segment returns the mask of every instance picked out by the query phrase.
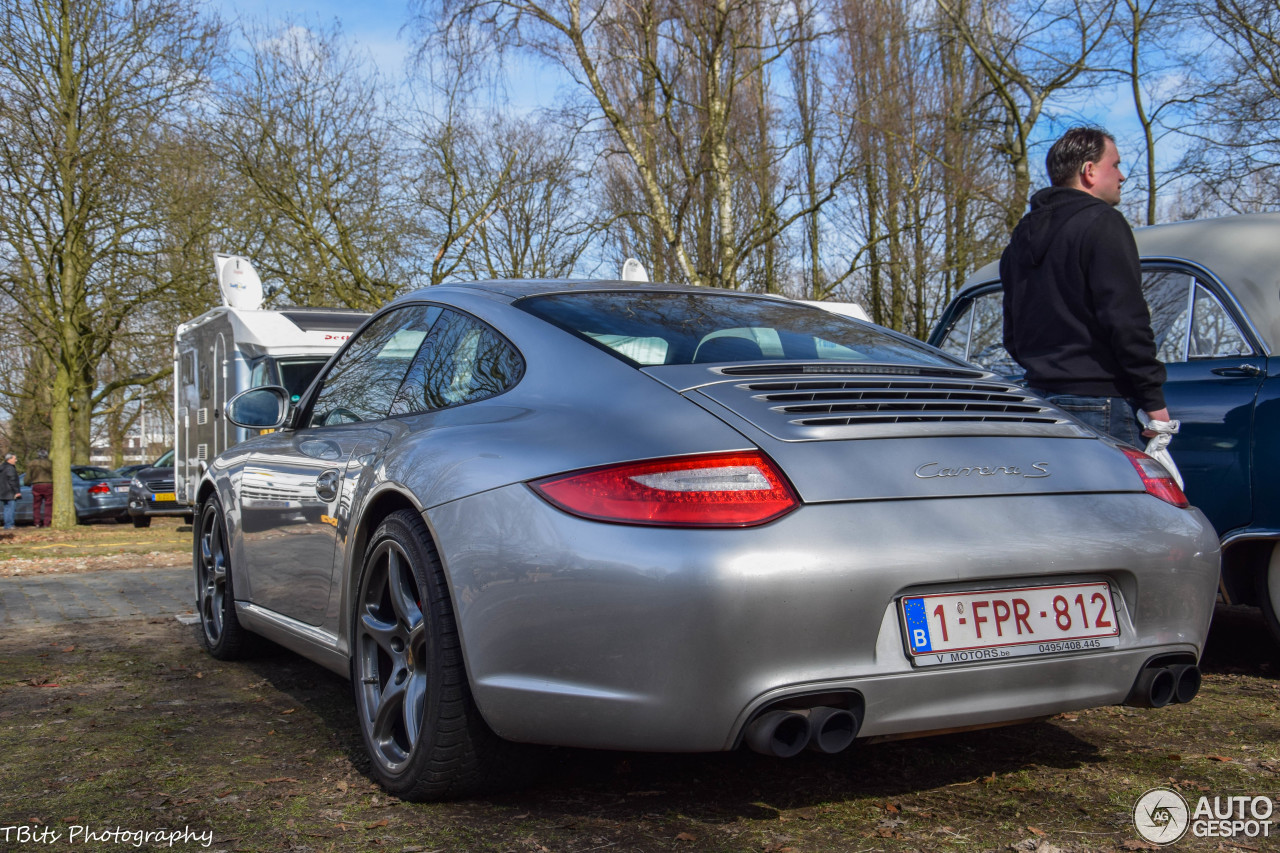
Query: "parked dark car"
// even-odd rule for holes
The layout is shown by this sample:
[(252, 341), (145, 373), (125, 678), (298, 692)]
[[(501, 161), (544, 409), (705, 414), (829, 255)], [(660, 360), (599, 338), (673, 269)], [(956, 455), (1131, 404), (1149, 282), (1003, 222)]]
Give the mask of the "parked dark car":
[(150, 526), (152, 518), (158, 516), (184, 516), (189, 522), (192, 517), (192, 509), (176, 499), (173, 461), (174, 451), (170, 450), (149, 466), (136, 471), (131, 479), (128, 498), (128, 513), (135, 528), (145, 528)]
[[(127, 506), (129, 483), (128, 479), (117, 477), (110, 470), (94, 466), (71, 465), (73, 494), (77, 523), (101, 520), (112, 520), (123, 522), (128, 520)], [(15, 508), (15, 519), (18, 523), (29, 524), (33, 522), (33, 496), (23, 474), (21, 496)]]
[(135, 463), (122, 466), (114, 470), (114, 476), (124, 478), (132, 478), (134, 474), (138, 471), (151, 466), (153, 463)]
[[(1280, 448), (1280, 360), (1280, 214), (1258, 214), (1165, 224), (1135, 230), (1159, 356), (1169, 372), (1165, 390), (1169, 411), (1183, 426), (1168, 448), (1183, 476), (1188, 499), (1205, 513), (1221, 537), (1223, 556), (1221, 594), (1227, 603), (1261, 606), (1276, 637), (1280, 640)], [(1002, 294), (996, 263), (976, 272), (945, 311), (929, 341), (945, 351), (1011, 378), (1021, 371), (1002, 347)]]

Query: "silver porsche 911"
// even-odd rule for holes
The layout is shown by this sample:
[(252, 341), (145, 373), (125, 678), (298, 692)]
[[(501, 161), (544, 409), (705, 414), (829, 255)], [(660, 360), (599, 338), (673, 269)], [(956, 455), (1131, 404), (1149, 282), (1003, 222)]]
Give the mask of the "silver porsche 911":
[(495, 281), (433, 287), (399, 299), (369, 319), (294, 405), (283, 388), (253, 388), (227, 405), (229, 421), (266, 432), (211, 459), (200, 489), (193, 562), (203, 641), (218, 659), (241, 657), (260, 634), (350, 677), (361, 731), (378, 781), (397, 796), (419, 800), (466, 795), (503, 778), (516, 743), (653, 751), (838, 752), (858, 738), (911, 735), (1035, 719), (1070, 709), (1121, 703), (1155, 706), (1192, 699), (1218, 581), (1218, 538), (1158, 462), (1092, 432), (1017, 386), (886, 329), (779, 298), (630, 282)]

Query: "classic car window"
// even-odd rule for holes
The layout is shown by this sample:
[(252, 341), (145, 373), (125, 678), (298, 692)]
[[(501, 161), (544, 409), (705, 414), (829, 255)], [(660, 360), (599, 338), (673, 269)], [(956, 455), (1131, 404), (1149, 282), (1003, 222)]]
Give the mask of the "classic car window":
[(1249, 355), (1252, 349), (1234, 321), (1216, 296), (1198, 282), (1195, 288), (1193, 317), (1188, 354), (1190, 358), (1204, 358)]
[(1147, 270), (1143, 272), (1142, 287), (1150, 312), (1151, 322), (1157, 348), (1157, 356), (1163, 363), (1178, 363), (1186, 360), (1192, 288), (1194, 277), (1184, 271), (1162, 270)]
[(523, 374), (523, 361), (513, 348), (496, 332), (474, 317), (451, 310), (444, 310), (419, 349), (391, 406), (390, 415), (402, 415), (435, 410), (492, 397), (512, 387)]
[(967, 301), (951, 320), (939, 344), (940, 348), (952, 355), (963, 360), (967, 360), (969, 334), (973, 316), (974, 301)]
[(380, 419), (387, 416), (396, 393), (403, 381), (413, 358), (441, 311), (438, 306), (411, 305), (387, 313), (370, 324), (352, 341), (324, 378), (311, 409), (309, 426), (324, 426)]
[(952, 324), (942, 342), (944, 351), (1004, 376), (1020, 376), (1023, 372), (1021, 366), (1014, 362), (1003, 346), (1003, 298), (1001, 290), (981, 295), (970, 301)]
[[(926, 347), (889, 335), (867, 324), (817, 308), (784, 300), (703, 292), (628, 291), (622, 290), (564, 293), (524, 298), (515, 304), (523, 310), (592, 343), (620, 359), (638, 366), (785, 359), (837, 358), (847, 360), (952, 366), (952, 361)], [(634, 341), (647, 341), (643, 347), (632, 346)], [(626, 349), (612, 343), (626, 341)]]

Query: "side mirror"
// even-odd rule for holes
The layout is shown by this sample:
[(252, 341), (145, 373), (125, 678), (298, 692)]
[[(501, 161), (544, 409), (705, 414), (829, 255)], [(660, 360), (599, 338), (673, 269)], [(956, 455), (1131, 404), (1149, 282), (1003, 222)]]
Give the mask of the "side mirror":
[(281, 386), (261, 386), (244, 391), (236, 395), (228, 401), (225, 407), (225, 413), (228, 420), (237, 426), (253, 429), (276, 429), (282, 426), (288, 418), (291, 406), (289, 392)]

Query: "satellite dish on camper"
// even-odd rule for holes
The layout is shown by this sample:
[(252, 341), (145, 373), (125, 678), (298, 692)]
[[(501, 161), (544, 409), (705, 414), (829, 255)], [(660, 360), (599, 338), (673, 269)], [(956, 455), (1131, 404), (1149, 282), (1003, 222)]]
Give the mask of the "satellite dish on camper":
[(215, 255), (215, 265), (219, 287), (224, 305), (238, 309), (257, 310), (261, 308), (264, 298), (263, 286), (257, 272), (249, 261), (242, 257), (219, 253)]
[(631, 258), (627, 258), (622, 267), (621, 279), (624, 281), (648, 282), (649, 278), (647, 272), (642, 264), (637, 259)]

